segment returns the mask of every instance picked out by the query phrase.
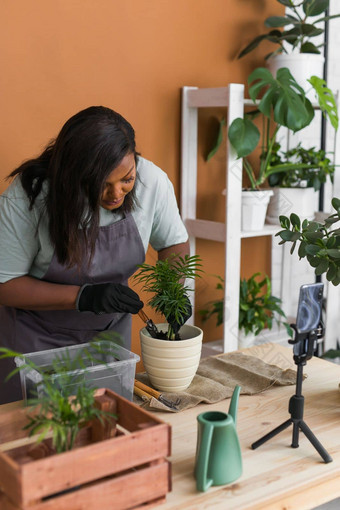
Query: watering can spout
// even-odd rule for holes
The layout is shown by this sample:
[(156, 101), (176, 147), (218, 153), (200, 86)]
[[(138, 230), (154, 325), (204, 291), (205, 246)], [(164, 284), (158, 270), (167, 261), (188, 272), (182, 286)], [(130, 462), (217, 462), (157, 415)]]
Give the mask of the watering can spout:
[(237, 418), (238, 404), (241, 387), (238, 385), (236, 385), (232, 396), (229, 408), (228, 415), (229, 413), (232, 417), (236, 427)]

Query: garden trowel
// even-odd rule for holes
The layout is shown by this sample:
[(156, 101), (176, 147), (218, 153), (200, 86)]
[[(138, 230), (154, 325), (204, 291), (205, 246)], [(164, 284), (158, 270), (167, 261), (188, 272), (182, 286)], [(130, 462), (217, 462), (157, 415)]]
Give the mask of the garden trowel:
[(146, 325), (146, 330), (149, 332), (150, 336), (154, 338), (158, 338), (160, 334), (160, 333), (157, 328), (153, 321), (150, 319), (148, 317), (143, 310), (141, 310), (137, 313)]

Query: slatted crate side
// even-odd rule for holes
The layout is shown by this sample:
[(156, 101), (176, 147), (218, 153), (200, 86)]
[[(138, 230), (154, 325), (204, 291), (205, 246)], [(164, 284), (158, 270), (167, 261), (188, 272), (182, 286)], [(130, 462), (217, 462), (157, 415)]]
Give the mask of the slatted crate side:
[(16, 409), (1, 413), (0, 432), (0, 445), (12, 441), (23, 438), (28, 436), (28, 431), (22, 428), (28, 423), (27, 414), (27, 408), (18, 408)]
[[(132, 432), (138, 430), (142, 424), (149, 424), (149, 426), (154, 426), (159, 424), (163, 424), (165, 423), (155, 416), (150, 414), (150, 413), (132, 402), (131, 402), (124, 398), (119, 396), (117, 400), (117, 405), (118, 423), (123, 427), (128, 430)], [(114, 394), (110, 390), (106, 390), (106, 395), (113, 397)]]
[(7, 497), (3, 492), (0, 492), (0, 509), (3, 510), (21, 510), (18, 506), (13, 504)]
[[(108, 390), (100, 390), (101, 398), (113, 398), (117, 404), (118, 423), (125, 429), (134, 431), (126, 435), (97, 442), (61, 454), (48, 456), (37, 460), (30, 459), (27, 454), (32, 445), (23, 445), (3, 453), (3, 467), (0, 472), (2, 478), (2, 469), (9, 482), (4, 489), (12, 502), (23, 507), (31, 501), (86, 483), (117, 473), (117, 476), (124, 470), (154, 461), (163, 461), (165, 457), (171, 454), (171, 427), (152, 415), (127, 400)], [(28, 410), (22, 410), (25, 414)]]
[(24, 504), (36, 497), (40, 498), (52, 493), (57, 492), (120, 472), (127, 469), (155, 460), (166, 457), (169, 451), (168, 442), (168, 426), (164, 424), (149, 428), (131, 434), (88, 445), (78, 449), (24, 464), (21, 469), (22, 499), (18, 499), (12, 492), (10, 496), (13, 501)]
[[(9, 458), (7, 454), (0, 452), (0, 490), (9, 494), (15, 494), (17, 501), (21, 501), (22, 496), (21, 479), (21, 468), (13, 459)], [(2, 510), (2, 505), (0, 508)]]
[(45, 500), (39, 500), (30, 501), (25, 505), (18, 507), (14, 506), (4, 507), (4, 510), (68, 510), (76, 508), (78, 510), (112, 510), (113, 507), (116, 510), (136, 509), (144, 510), (165, 501), (166, 494), (171, 490), (170, 483), (170, 465), (168, 461), (164, 461), (161, 463), (145, 466), (140, 469), (132, 470), (119, 476), (115, 476), (108, 479), (101, 480), (78, 489), (70, 493), (55, 495)]

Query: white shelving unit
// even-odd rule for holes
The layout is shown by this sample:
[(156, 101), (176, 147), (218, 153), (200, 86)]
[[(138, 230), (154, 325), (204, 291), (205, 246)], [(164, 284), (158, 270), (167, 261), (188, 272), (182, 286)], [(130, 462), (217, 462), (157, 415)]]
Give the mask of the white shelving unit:
[[(196, 253), (196, 238), (225, 242), (225, 280), (223, 344), (222, 348), (223, 352), (229, 352), (238, 348), (239, 287), (241, 247), (241, 238), (264, 236), (272, 236), (277, 233), (279, 226), (265, 225), (263, 230), (256, 232), (241, 232), (241, 223), (242, 160), (237, 160), (235, 151), (226, 136), (226, 184), (225, 223), (203, 220), (196, 217), (197, 189), (198, 118), (198, 108), (222, 107), (227, 109), (227, 128), (236, 117), (243, 117), (244, 107), (253, 106), (253, 101), (244, 98), (244, 84), (231, 84), (226, 87), (210, 88), (184, 87), (182, 91), (182, 108), (181, 195), (181, 214), (189, 234), (191, 253)], [(335, 345), (337, 339), (339, 292), (329, 286), (328, 295), (332, 297), (327, 312), (327, 322), (331, 329), (328, 333), (327, 349)], [(335, 179), (334, 188), (335, 196), (340, 196), (340, 179), (338, 175)], [(193, 310), (195, 304), (193, 299)]]
[(244, 99), (244, 86), (240, 84), (231, 84), (227, 87), (215, 88), (206, 88), (184, 87), (182, 97), (182, 175), (181, 214), (190, 236), (191, 253), (196, 253), (196, 238), (225, 242), (225, 278), (224, 315), (225, 319), (224, 324), (223, 352), (231, 351), (237, 349), (238, 345), (239, 285), (241, 245), (241, 238), (268, 235), (272, 235), (277, 232), (277, 227), (266, 226), (264, 230), (259, 232), (241, 232), (241, 202), (242, 180), (242, 161), (237, 159), (235, 152), (227, 138), (226, 181), (226, 200), (225, 223), (202, 220), (196, 217), (197, 187), (197, 144), (198, 122), (198, 108), (211, 107), (225, 107), (227, 111), (227, 125), (229, 126), (235, 118), (243, 116), (244, 107), (249, 101)]

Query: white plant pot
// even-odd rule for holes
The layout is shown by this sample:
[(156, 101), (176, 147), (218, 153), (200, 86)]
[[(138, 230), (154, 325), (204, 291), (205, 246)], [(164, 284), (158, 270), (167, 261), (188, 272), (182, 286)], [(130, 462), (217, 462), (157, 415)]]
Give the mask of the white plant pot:
[[(203, 332), (200, 328), (190, 325), (183, 325), (179, 332), (182, 340), (178, 341), (172, 340), (164, 340), (152, 338), (144, 327), (140, 332), (141, 348), (141, 353), (144, 366), (152, 386), (161, 391), (170, 392), (183, 391), (189, 386), (197, 370), (201, 356)], [(157, 324), (157, 328), (161, 331), (166, 331), (168, 327), (167, 323)]]
[(283, 53), (268, 59), (267, 65), (272, 74), (276, 77), (277, 70), (284, 67), (288, 68), (291, 73), (299, 85), (305, 90), (307, 98), (311, 101), (316, 101), (316, 95), (314, 90), (311, 85), (307, 80), (312, 76), (317, 76), (323, 78), (324, 56), (317, 54), (300, 53), (284, 54)]
[(273, 190), (261, 190), (257, 191), (251, 190), (242, 191), (242, 213), (241, 215), (242, 231), (258, 231), (263, 229), (268, 205), (270, 198), (273, 194)]
[(256, 338), (255, 334), (251, 332), (246, 335), (243, 329), (238, 331), (238, 349), (251, 347), (255, 344), (255, 340)]
[(266, 219), (267, 223), (280, 225), (279, 216), (282, 215), (289, 217), (291, 213), (297, 214), (302, 220), (304, 219), (313, 220), (317, 206), (317, 195), (313, 188), (284, 188), (276, 187), (272, 189), (274, 192), (269, 204)]

